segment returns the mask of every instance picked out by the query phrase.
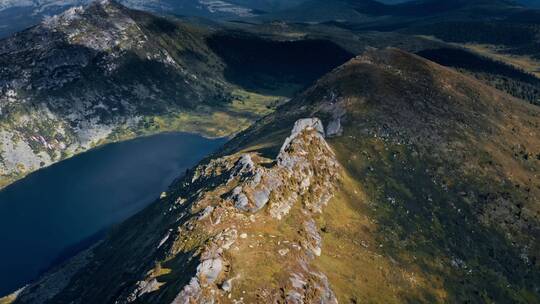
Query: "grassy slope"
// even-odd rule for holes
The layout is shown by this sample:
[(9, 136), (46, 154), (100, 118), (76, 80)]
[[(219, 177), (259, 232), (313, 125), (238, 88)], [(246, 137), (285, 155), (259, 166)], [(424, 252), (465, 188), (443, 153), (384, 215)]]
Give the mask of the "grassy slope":
[(345, 303), (378, 302), (511, 302), (530, 303), (540, 300), (537, 290), (540, 273), (538, 262), (539, 238), (540, 182), (536, 173), (540, 168), (540, 143), (538, 135), (540, 110), (494, 90), (471, 79), (416, 57), (393, 50), (387, 50), (349, 64), (318, 83), (317, 87), (278, 111), (280, 118), (270, 116), (243, 136), (242, 144), (272, 154), (283, 135), (282, 128), (301, 116), (329, 117), (321, 103), (334, 91), (347, 110), (344, 135), (330, 141), (346, 171), (341, 190), (320, 219), (324, 237), (323, 255), (317, 265), (328, 275), (340, 301)]

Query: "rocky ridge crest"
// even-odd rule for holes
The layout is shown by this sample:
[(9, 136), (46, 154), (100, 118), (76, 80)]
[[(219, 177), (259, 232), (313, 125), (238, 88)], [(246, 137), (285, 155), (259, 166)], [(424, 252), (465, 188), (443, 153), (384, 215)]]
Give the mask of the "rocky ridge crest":
[[(197, 267), (197, 273), (178, 295), (172, 303), (189, 303), (193, 301), (201, 303), (211, 303), (234, 288), (234, 279), (227, 275), (228, 270), (235, 267), (227, 258), (227, 251), (233, 249), (235, 242), (242, 242), (242, 230), (251, 223), (266, 220), (282, 220), (296, 204), (301, 204), (304, 218), (300, 228), (302, 236), (297, 242), (291, 241), (291, 248), (284, 247), (273, 254), (287, 255), (291, 250), (296, 252), (289, 255), (295, 255), (292, 267), (287, 269), (290, 274), (289, 281), (281, 288), (286, 291), (284, 295), (271, 290), (265, 293), (267, 302), (273, 302), (284, 296), (289, 303), (317, 302), (322, 303), (338, 303), (325, 275), (310, 267), (310, 261), (321, 254), (321, 239), (318, 226), (312, 218), (315, 213), (321, 212), (331, 197), (338, 174), (339, 166), (331, 149), (324, 139), (324, 131), (320, 119), (301, 119), (295, 125), (290, 136), (286, 139), (274, 164), (268, 169), (260, 164), (267, 161), (249, 153), (240, 155), (230, 169), (224, 171), (227, 176), (226, 189), (234, 189), (225, 194), (225, 199), (216, 205), (203, 199), (195, 203), (191, 209), (201, 210), (193, 225), (203, 225), (206, 234), (215, 235), (199, 256), (200, 263)], [(195, 183), (216, 177), (216, 173), (224, 165), (233, 163), (228, 159), (217, 159), (218, 168), (213, 163), (193, 179)], [(236, 224), (239, 217), (244, 219), (243, 224)]]

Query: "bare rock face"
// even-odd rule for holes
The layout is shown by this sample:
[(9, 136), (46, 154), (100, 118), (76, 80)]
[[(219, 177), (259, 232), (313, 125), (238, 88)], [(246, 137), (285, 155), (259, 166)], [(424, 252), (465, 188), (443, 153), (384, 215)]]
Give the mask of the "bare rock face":
[(333, 136), (339, 136), (342, 134), (343, 130), (340, 117), (334, 119), (328, 124), (327, 131), (327, 135), (332, 137)]
[[(324, 139), (324, 128), (321, 121), (317, 118), (299, 119), (295, 124), (290, 136), (284, 142), (277, 157), (277, 165), (269, 169), (255, 166), (248, 154), (242, 156), (236, 165), (232, 177), (240, 176), (243, 183), (232, 191), (230, 198), (238, 209), (245, 212), (256, 212), (260, 210), (273, 198), (269, 207), (270, 216), (280, 219), (287, 214), (294, 203), (301, 196), (310, 195), (318, 196), (313, 201), (306, 202), (306, 206), (314, 211), (320, 211), (331, 196), (326, 189), (313, 181), (318, 177), (323, 179), (322, 185), (327, 185), (334, 176), (323, 174), (317, 176), (319, 171), (330, 170), (338, 165), (334, 158), (328, 158), (329, 154), (333, 157), (333, 153)], [(309, 136), (304, 135), (309, 132)]]

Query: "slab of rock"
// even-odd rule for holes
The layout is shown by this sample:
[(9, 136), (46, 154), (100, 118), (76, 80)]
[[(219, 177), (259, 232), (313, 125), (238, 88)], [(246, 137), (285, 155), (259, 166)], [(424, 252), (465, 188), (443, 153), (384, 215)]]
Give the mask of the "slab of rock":
[(232, 280), (234, 279), (230, 279), (228, 280), (227, 280), (222, 284), (221, 289), (226, 292), (230, 292), (232, 289)]
[(341, 124), (341, 118), (336, 118), (329, 122), (329, 123), (326, 130), (326, 135), (329, 137), (333, 137), (342, 135), (343, 131), (343, 128)]
[(197, 276), (201, 282), (209, 283), (213, 283), (217, 279), (221, 272), (223, 267), (223, 260), (219, 257), (217, 258), (204, 260), (197, 268)]

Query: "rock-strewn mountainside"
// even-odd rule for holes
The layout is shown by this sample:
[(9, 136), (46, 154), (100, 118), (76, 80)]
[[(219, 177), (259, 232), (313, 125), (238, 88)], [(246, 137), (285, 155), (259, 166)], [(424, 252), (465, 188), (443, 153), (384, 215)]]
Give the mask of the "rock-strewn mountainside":
[(540, 301), (540, 267), (538, 263), (540, 248), (540, 181), (537, 173), (540, 169), (540, 109), (513, 98), (475, 80), (416, 56), (394, 49), (369, 51), (333, 71), (303, 93), (231, 140), (220, 153), (204, 161), (171, 186), (167, 195), (113, 231), (108, 238), (18, 293), (17, 303), (306, 303), (414, 302), (532, 303)]
[[(0, 188), (32, 171), (101, 143), (159, 131), (194, 131), (210, 136), (226, 136), (245, 128), (260, 115), (267, 114), (285, 97), (282, 88), (300, 88), (353, 56), (332, 43), (323, 41), (272, 41), (228, 32), (224, 30), (201, 28), (128, 9), (113, 1), (97, 1), (86, 7), (75, 7), (62, 14), (47, 19), (39, 25), (0, 42)], [(253, 53), (269, 46), (276, 49), (275, 55), (259, 60), (265, 64), (245, 69), (242, 61), (231, 57), (227, 44), (232, 47), (238, 41), (245, 43)], [(264, 78), (268, 84), (260, 94), (253, 85), (248, 92), (234, 78), (238, 70), (242, 71), (243, 79)], [(273, 79), (281, 73), (273, 68), (286, 65), (291, 70), (286, 81), (273, 83)], [(302, 56), (302, 48), (325, 47), (315, 56)], [(280, 50), (285, 53), (292, 49), (298, 53), (289, 57), (279, 57)], [(315, 66), (306, 73), (298, 67)]]

